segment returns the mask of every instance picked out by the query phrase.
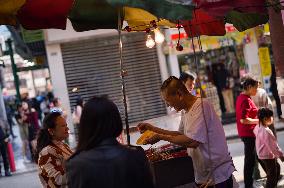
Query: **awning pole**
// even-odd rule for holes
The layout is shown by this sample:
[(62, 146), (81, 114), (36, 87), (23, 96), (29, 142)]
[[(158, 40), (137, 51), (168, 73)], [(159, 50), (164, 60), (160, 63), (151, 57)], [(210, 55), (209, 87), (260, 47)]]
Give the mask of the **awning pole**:
[(126, 94), (125, 85), (125, 81), (124, 77), (126, 76), (126, 72), (124, 69), (123, 58), (122, 53), (123, 55), (122, 37), (121, 30), (122, 32), (122, 9), (124, 8), (119, 8), (118, 11), (118, 27), (119, 45), (120, 63), (120, 72), (122, 88), (123, 100), (124, 108), (125, 120), (126, 132), (127, 140), (127, 144), (130, 145), (130, 135), (129, 130), (128, 113), (127, 107)]

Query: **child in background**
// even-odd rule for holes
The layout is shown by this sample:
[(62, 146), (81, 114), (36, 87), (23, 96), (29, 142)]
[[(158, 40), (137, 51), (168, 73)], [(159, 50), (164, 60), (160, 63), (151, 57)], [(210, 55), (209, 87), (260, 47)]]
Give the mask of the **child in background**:
[(282, 162), (283, 160), (284, 162), (284, 156), (282, 151), (278, 144), (276, 139), (273, 133), (269, 128), (269, 126), (273, 124), (273, 111), (268, 108), (262, 108), (258, 110), (259, 126), (254, 127), (254, 133), (256, 137), (256, 151), (259, 159), (264, 163), (266, 170), (267, 175), (266, 188), (273, 188), (277, 187), (278, 180), (280, 179), (280, 166), (276, 159), (280, 158)]

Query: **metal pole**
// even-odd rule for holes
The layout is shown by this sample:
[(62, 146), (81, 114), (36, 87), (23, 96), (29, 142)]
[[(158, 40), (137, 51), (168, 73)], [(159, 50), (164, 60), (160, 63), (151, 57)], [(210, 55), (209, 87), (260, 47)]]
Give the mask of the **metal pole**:
[(6, 41), (8, 45), (10, 58), (11, 60), (12, 69), (14, 78), (14, 82), (16, 91), (16, 96), (19, 103), (21, 100), (20, 92), (19, 87), (19, 78), (17, 74), (17, 67), (14, 60), (14, 55), (12, 45), (12, 41), (13, 40), (9, 39)]
[(120, 7), (118, 10), (118, 27), (119, 45), (120, 63), (120, 73), (122, 86), (123, 100), (124, 107), (125, 113), (125, 120), (126, 130), (127, 140), (127, 144), (130, 145), (130, 138), (129, 129), (128, 114), (126, 98), (125, 81), (124, 79), (126, 71), (124, 70), (123, 59), (122, 52), (123, 54), (122, 41), (122, 34), (121, 36), (122, 24), (121, 13), (122, 9)]

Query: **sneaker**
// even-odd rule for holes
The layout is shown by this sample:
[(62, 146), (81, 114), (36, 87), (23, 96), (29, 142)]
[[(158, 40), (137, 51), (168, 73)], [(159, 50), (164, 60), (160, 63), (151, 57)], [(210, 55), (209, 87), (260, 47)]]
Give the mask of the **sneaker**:
[(8, 171), (6, 171), (5, 174), (6, 177), (9, 177), (13, 175)]

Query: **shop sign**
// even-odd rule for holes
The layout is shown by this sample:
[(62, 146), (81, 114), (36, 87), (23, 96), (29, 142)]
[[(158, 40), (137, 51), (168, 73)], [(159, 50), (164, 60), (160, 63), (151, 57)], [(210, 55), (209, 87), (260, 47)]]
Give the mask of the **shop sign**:
[(271, 68), (270, 56), (269, 52), (269, 48), (267, 47), (263, 47), (259, 48), (259, 59), (261, 68), (262, 76), (270, 76), (272, 71)]
[(22, 37), (24, 42), (26, 43), (30, 43), (39, 41), (43, 41), (44, 39), (44, 35), (42, 30), (27, 30), (23, 28), (21, 28)]

